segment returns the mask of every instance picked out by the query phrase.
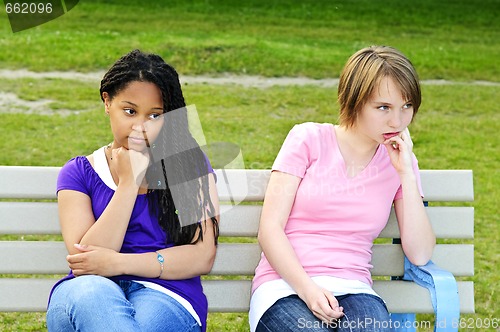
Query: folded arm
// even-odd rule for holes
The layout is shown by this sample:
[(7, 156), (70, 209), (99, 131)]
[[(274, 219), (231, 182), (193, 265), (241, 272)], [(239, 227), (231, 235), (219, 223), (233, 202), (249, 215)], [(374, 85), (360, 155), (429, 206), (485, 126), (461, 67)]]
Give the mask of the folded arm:
[[(90, 244), (78, 244), (78, 241), (64, 238), (70, 253), (67, 258), (70, 267), (75, 275), (93, 274), (105, 276), (112, 276), (125, 274), (153, 278), (159, 277), (161, 269), (156, 252), (129, 254), (120, 253), (118, 249), (106, 245)], [(213, 214), (217, 220), (219, 216), (219, 209), (218, 198), (214, 176), (210, 173), (209, 178), (210, 198), (215, 209), (210, 216), (206, 210), (199, 231), (203, 232), (203, 239), (195, 243), (166, 248), (158, 251), (164, 258), (164, 268), (161, 279), (184, 279), (208, 273), (212, 269), (216, 251), (215, 226), (211, 218)], [(86, 222), (88, 226), (93, 219), (92, 213), (85, 218), (82, 214), (80, 222)], [(81, 203), (85, 203), (86, 195), (80, 194)], [(84, 232), (86, 227), (79, 227), (80, 232)], [(195, 233), (193, 240), (198, 238), (199, 233)], [(116, 232), (116, 228), (109, 231)], [(74, 228), (71, 234), (76, 233)], [(97, 223), (101, 222), (101, 217)]]

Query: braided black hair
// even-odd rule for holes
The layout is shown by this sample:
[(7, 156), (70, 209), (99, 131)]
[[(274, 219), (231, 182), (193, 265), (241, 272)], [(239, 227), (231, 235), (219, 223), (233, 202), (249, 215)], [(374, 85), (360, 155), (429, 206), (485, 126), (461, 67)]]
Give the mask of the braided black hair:
[(132, 82), (137, 81), (154, 83), (161, 90), (164, 108), (164, 124), (160, 133), (151, 149), (152, 153), (151, 163), (146, 173), (146, 179), (148, 183), (148, 201), (151, 213), (157, 216), (160, 225), (167, 234), (166, 242), (172, 241), (176, 245), (195, 243), (203, 239), (202, 224), (208, 215), (214, 226), (215, 245), (217, 244), (218, 232), (218, 222), (214, 214), (215, 209), (210, 199), (208, 177), (208, 161), (205, 155), (190, 133), (188, 123), (187, 110), (178, 75), (175, 69), (164, 61), (159, 55), (144, 53), (139, 50), (134, 50), (121, 58), (110, 68), (101, 81), (100, 93), (103, 100), (103, 92), (107, 92), (111, 98), (124, 89)]

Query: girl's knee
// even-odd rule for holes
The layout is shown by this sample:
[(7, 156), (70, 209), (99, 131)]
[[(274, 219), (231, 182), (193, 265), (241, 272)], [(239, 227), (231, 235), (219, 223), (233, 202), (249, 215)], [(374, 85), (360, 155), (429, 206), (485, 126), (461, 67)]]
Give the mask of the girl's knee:
[(46, 314), (46, 322), (48, 331), (67, 331), (67, 332), (75, 330), (65, 306), (61, 304), (50, 305)]
[(95, 276), (81, 276), (64, 282), (57, 286), (51, 298), (47, 314), (47, 324), (51, 326), (51, 331), (62, 331), (81, 330), (84, 326), (87, 330), (94, 331), (138, 331), (138, 326), (134, 319), (135, 311), (133, 307), (126, 298), (121, 288), (111, 280), (103, 277)]
[(82, 305), (97, 306), (101, 303), (106, 303), (105, 299), (110, 296), (115, 296), (121, 293), (119, 286), (109, 279), (104, 277), (92, 275), (81, 276), (64, 282), (57, 286), (52, 295), (51, 301), (58, 302), (58, 298), (68, 304), (75, 304)]

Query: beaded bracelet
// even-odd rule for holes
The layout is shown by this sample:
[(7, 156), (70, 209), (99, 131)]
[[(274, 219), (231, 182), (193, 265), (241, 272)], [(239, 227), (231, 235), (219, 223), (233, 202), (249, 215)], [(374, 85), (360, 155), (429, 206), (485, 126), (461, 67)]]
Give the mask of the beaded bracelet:
[(160, 265), (161, 270), (159, 275), (158, 278), (161, 278), (164, 268), (164, 257), (157, 251), (156, 250), (157, 258), (157, 259)]

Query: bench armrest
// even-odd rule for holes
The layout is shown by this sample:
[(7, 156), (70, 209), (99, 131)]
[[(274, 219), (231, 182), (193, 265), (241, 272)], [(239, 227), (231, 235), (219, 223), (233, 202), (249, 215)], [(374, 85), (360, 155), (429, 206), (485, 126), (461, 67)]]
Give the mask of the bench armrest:
[(435, 314), (435, 326), (434, 331), (458, 331), (458, 327), (456, 323), (459, 321), (460, 309), (458, 291), (456, 280), (451, 273), (440, 268), (431, 261), (423, 266), (417, 266), (413, 264), (405, 257), (405, 273), (402, 279), (412, 281), (429, 290)]

